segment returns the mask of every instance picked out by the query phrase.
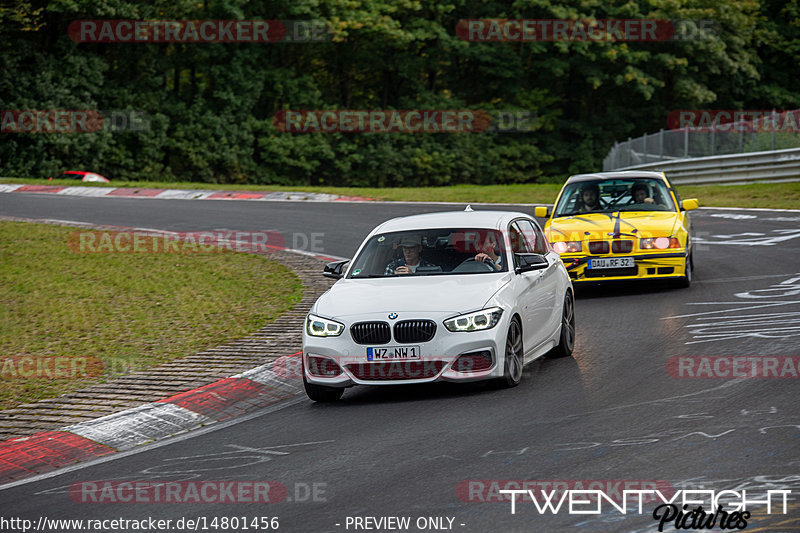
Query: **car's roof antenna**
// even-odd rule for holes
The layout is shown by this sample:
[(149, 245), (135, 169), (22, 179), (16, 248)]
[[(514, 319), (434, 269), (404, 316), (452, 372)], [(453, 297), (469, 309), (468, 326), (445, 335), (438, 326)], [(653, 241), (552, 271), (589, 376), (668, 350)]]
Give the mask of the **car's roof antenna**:
[(464, 211), (467, 212), (473, 212), (472, 206), (468, 204), (465, 209)]

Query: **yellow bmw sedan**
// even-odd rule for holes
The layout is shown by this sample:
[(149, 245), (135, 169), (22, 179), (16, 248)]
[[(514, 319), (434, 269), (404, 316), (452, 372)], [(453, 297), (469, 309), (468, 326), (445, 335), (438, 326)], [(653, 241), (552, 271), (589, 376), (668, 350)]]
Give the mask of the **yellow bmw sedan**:
[(545, 207), (536, 207), (536, 217), (548, 218), (545, 227), (545, 234), (553, 249), (560, 254), (573, 283), (594, 283), (615, 280), (654, 279), (674, 279), (679, 286), (688, 287), (692, 279), (693, 262), (689, 211), (698, 208), (698, 199), (681, 199), (662, 172), (638, 171), (621, 171), (574, 175), (567, 180), (555, 203), (552, 213)]

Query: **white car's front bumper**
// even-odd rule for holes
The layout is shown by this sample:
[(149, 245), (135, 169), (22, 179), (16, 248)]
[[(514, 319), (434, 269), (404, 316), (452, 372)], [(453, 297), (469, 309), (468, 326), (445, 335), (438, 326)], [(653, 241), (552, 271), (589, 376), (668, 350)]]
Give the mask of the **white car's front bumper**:
[[(305, 378), (310, 383), (335, 387), (347, 387), (355, 384), (374, 385), (423, 383), (437, 381), (474, 381), (502, 377), (507, 329), (509, 318), (505, 312), (497, 325), (490, 329), (470, 332), (450, 332), (444, 327), (443, 320), (453, 317), (453, 313), (406, 313), (394, 320), (387, 319), (387, 313), (376, 313), (343, 319), (338, 317), (328, 317), (345, 324), (345, 331), (338, 337), (314, 337), (303, 331), (303, 365)], [(393, 325), (404, 320), (430, 320), (436, 323), (436, 331), (432, 339), (426, 342), (396, 342)], [(393, 331), (391, 340), (384, 344), (360, 344), (354, 341), (350, 327), (358, 322), (387, 322)], [(389, 346), (419, 346), (420, 358), (408, 360), (368, 361), (367, 348), (379, 348)], [(312, 369), (319, 368), (318, 360), (310, 362), (309, 357), (329, 359), (336, 363), (342, 372), (332, 377), (313, 374)], [(471, 356), (460, 359), (465, 353)]]

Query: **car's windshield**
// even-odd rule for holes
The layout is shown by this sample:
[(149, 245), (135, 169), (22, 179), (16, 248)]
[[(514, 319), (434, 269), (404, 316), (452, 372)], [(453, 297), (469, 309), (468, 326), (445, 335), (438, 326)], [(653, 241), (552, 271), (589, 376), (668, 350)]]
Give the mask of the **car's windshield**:
[(417, 276), (463, 274), (485, 274), (508, 271), (501, 231), (486, 229), (462, 228), (446, 228), (387, 233), (375, 235), (370, 239), (353, 262), (348, 278), (353, 279), (404, 276)]
[(556, 217), (599, 212), (634, 211), (674, 211), (675, 207), (672, 197), (663, 181), (658, 179), (640, 178), (629, 178), (627, 179), (617, 179), (573, 182), (566, 186), (559, 200), (554, 212)]

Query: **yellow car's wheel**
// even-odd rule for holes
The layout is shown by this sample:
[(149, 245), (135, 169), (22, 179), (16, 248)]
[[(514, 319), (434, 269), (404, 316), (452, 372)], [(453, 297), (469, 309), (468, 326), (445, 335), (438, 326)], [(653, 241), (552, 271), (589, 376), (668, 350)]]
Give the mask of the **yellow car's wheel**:
[(678, 283), (678, 287), (687, 288), (691, 285), (693, 274), (693, 256), (691, 252), (690, 252), (686, 260), (685, 267), (685, 276), (680, 279)]

